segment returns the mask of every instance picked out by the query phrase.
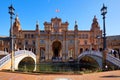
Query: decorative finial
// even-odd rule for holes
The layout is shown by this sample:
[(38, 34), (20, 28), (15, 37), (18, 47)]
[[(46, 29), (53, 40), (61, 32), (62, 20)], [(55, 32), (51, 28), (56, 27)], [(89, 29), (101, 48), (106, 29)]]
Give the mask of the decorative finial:
[(103, 2), (103, 7), (105, 7), (104, 3)]
[(96, 14), (93, 19), (93, 22), (97, 22)]
[(96, 18), (96, 15), (94, 15), (94, 18)]
[(16, 14), (16, 18), (14, 19), (19, 20), (18, 14)]
[(16, 14), (15, 20), (15, 24), (19, 24), (20, 26), (20, 23), (18, 15)]
[(39, 25), (39, 21), (37, 19), (36, 24), (37, 25)]
[(36, 30), (39, 30), (39, 23), (37, 19), (36, 24)]
[(77, 25), (77, 21), (75, 19), (75, 25)]
[(76, 19), (75, 21), (75, 25), (74, 29), (77, 30), (78, 30), (78, 27)]

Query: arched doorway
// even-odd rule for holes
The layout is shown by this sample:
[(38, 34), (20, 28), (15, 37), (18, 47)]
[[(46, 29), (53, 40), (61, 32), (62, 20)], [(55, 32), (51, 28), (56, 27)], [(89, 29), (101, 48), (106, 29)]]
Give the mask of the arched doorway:
[(83, 51), (83, 48), (80, 48), (80, 55)]
[(56, 42), (53, 42), (52, 47), (53, 53), (53, 57), (60, 57), (61, 45), (62, 44), (58, 41), (54, 41)]

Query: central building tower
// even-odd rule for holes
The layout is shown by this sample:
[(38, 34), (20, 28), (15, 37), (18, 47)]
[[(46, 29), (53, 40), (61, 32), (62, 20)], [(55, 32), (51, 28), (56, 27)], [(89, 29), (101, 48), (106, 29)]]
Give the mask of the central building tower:
[(45, 50), (46, 48), (45, 53), (46, 60), (54, 60), (52, 61), (56, 60), (60, 61), (61, 60), (66, 61), (68, 58), (68, 42), (67, 38), (68, 24), (69, 26), (68, 22), (64, 22), (64, 23), (60, 20), (62, 19), (55, 17), (57, 18), (52, 18), (50, 24), (49, 22), (45, 22), (44, 24), (45, 28), (46, 36), (47, 37), (45, 41)]

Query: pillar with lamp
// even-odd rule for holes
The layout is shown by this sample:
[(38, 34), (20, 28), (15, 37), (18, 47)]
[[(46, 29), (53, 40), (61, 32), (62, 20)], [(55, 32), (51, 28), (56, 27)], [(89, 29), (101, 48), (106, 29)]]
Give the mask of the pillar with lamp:
[(107, 8), (103, 3), (103, 7), (101, 9), (101, 14), (103, 17), (103, 69), (104, 71), (107, 65), (106, 64), (106, 59), (107, 53), (106, 48), (107, 50), (106, 45), (106, 34), (105, 21), (105, 16), (107, 13)]
[(13, 15), (15, 15), (14, 12), (15, 10), (13, 6), (11, 5), (7, 8), (9, 9), (10, 19), (10, 41), (11, 39), (10, 45), (11, 43), (10, 47), (11, 59), (11, 71), (12, 71), (16, 70), (14, 68), (14, 44), (13, 46), (14, 42), (13, 35), (13, 30), (12, 23)]

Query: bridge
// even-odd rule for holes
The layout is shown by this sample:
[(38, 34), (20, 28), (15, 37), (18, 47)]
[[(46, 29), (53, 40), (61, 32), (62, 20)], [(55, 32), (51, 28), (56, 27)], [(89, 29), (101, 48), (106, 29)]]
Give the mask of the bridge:
[[(19, 66), (21, 61), (26, 58), (29, 58), (33, 59), (35, 65), (34, 70), (36, 70), (36, 56), (33, 52), (25, 50), (18, 50), (20, 51), (15, 51), (15, 56), (14, 54), (15, 58), (15, 63), (14, 61), (15, 67), (14, 65), (15, 70), (18, 70), (18, 66)], [(78, 56), (78, 61), (80, 61), (83, 57), (88, 56), (95, 60), (99, 65), (100, 68), (102, 68), (102, 61), (103, 59), (102, 52), (94, 51), (86, 51), (82, 53)], [(2, 58), (0, 60), (0, 70), (5, 69), (6, 69), (10, 70), (11, 68), (11, 54), (6, 53), (7, 52), (2, 52), (0, 53), (4, 53), (7, 54)], [(112, 54), (107, 54), (106, 59), (107, 62), (109, 62), (114, 65), (120, 68), (120, 59), (117, 58), (111, 55)]]
[[(34, 60), (34, 64), (36, 64), (36, 56), (33, 52), (25, 50), (17, 50), (19, 51), (15, 51), (15, 56), (14, 54), (15, 58), (15, 63), (14, 61), (15, 67), (14, 65), (15, 70), (18, 70), (19, 63), (25, 58), (28, 58), (26, 57), (33, 59)], [(0, 59), (0, 70), (5, 69), (6, 69), (10, 70), (11, 68), (11, 54), (9, 54)], [(35, 71), (36, 67), (36, 65), (34, 69)]]
[[(97, 51), (86, 51), (82, 53), (78, 56), (78, 61), (80, 61), (83, 57), (88, 56), (95, 60), (99, 65), (100, 68), (102, 68), (102, 63), (103, 55), (102, 54), (104, 53)], [(120, 59), (115, 57), (112, 55), (108, 53), (106, 55), (106, 61), (109, 62), (114, 65), (120, 68)]]

